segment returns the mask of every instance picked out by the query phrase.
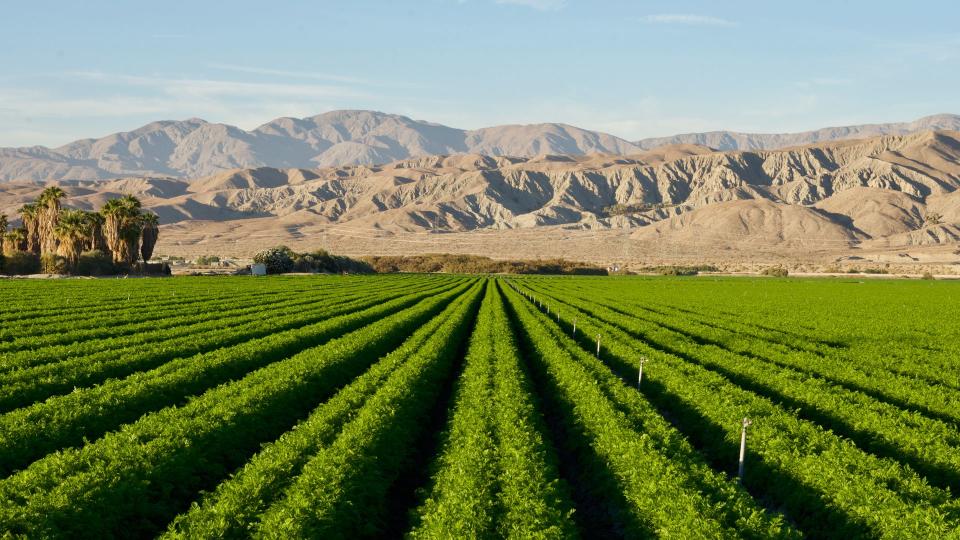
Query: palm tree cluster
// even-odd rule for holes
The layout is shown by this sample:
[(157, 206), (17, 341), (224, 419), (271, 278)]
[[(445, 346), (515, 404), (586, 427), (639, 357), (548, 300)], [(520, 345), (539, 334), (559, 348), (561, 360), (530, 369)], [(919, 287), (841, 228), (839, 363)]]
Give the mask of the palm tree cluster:
[(159, 236), (159, 224), (157, 215), (142, 210), (141, 203), (136, 197), (129, 195), (107, 201), (99, 212), (63, 208), (60, 201), (67, 195), (60, 187), (53, 186), (45, 188), (36, 201), (22, 206), (19, 211), (22, 227), (7, 232), (9, 222), (6, 216), (0, 215), (0, 249), (7, 255), (24, 252), (42, 256), (49, 255), (63, 257), (68, 269), (75, 272), (82, 252), (97, 250), (109, 252), (114, 264), (123, 267), (131, 267), (141, 256), (145, 262), (150, 259)]

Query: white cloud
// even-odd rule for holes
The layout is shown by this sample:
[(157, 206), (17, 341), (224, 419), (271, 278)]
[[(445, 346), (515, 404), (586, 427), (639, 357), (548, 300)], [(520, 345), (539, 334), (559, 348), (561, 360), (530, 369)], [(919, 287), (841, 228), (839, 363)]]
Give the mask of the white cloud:
[(230, 64), (212, 63), (209, 67), (220, 70), (243, 73), (267, 75), (294, 78), (298, 78), (329, 81), (356, 84), (368, 84), (368, 82), (362, 79), (347, 76), (332, 74), (303, 71), (282, 70)]
[(697, 26), (737, 26), (735, 22), (730, 20), (712, 16), (691, 14), (656, 14), (640, 17), (640, 21), (649, 24), (673, 24)]
[(565, 6), (567, 0), (496, 0), (496, 4), (503, 4), (523, 6), (543, 11), (557, 10)]
[(365, 93), (345, 85), (288, 84), (282, 83), (266, 83), (211, 79), (173, 78), (169, 77), (116, 74), (95, 71), (91, 72), (74, 72), (68, 75), (86, 80), (107, 83), (114, 88), (122, 85), (143, 87), (172, 96), (188, 96), (205, 98), (224, 97), (302, 97), (347, 98), (370, 97)]

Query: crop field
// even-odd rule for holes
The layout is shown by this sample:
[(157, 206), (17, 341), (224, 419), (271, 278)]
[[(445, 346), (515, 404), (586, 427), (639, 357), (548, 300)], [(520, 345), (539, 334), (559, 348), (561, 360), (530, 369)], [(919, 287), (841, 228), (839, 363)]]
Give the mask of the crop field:
[[(960, 283), (821, 279), (474, 276), (419, 275), (0, 281), (0, 538), (577, 538), (960, 538), (960, 363)], [(738, 478), (744, 432), (743, 477)]]

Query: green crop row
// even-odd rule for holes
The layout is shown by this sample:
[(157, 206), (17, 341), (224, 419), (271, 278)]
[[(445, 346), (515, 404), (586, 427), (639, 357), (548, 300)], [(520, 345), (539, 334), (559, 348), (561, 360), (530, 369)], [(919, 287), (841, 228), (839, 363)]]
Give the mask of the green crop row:
[(0, 521), (9, 533), (34, 537), (61, 537), (94, 538), (151, 535), (162, 529), (201, 490), (214, 487), (236, 467), (243, 464), (263, 443), (274, 439), (368, 367), (374, 359), (398, 346), (415, 329), (428, 322), (467, 287), (467, 283), (455, 289), (432, 297), (402, 311), (316, 347), (253, 372), (239, 380), (208, 391), (180, 407), (171, 407), (148, 415), (85, 446), (51, 454), (0, 482)]
[(264, 511), (252, 536), (267, 538), (351, 538), (383, 535), (390, 526), (389, 521), (403, 518), (390, 512), (389, 489), (413, 457), (419, 439), (424, 436), (442, 389), (449, 381), (460, 358), (461, 342), (467, 338), (482, 288), (478, 287), (471, 295), (468, 308), (439, 329), (434, 338), (425, 342), (406, 362), (396, 368), (378, 390), (356, 412), (330, 445), (319, 449), (303, 467), (299, 475), (284, 492), (283, 497)]
[(226, 538), (247, 536), (252, 532), (262, 513), (279, 498), (300, 472), (305, 464), (320, 448), (329, 446), (345, 422), (374, 395), (395, 370), (409, 360), (423, 348), (429, 348), (449, 338), (449, 330), (465, 322), (475, 295), (468, 293), (460, 296), (439, 315), (420, 328), (398, 348), (384, 357), (325, 403), (312, 412), (309, 417), (284, 434), (276, 441), (267, 445), (230, 479), (220, 484), (214, 492), (192, 505), (190, 511), (175, 518), (164, 537), (170, 538)]
[[(774, 499), (800, 524), (806, 534), (816, 536), (841, 534), (892, 538), (946, 537), (956, 532), (957, 505), (948, 492), (930, 487), (916, 472), (892, 460), (871, 455), (847, 440), (782, 408), (763, 395), (740, 387), (722, 375), (683, 358), (696, 354), (692, 346), (677, 339), (668, 343), (682, 357), (651, 346), (644, 340), (622, 330), (634, 324), (631, 318), (584, 300), (558, 294), (552, 300), (563, 305), (578, 322), (581, 332), (590, 332), (589, 340), (581, 333), (581, 346), (592, 347), (594, 334), (601, 334), (602, 355), (622, 377), (635, 377), (641, 355), (652, 360), (644, 373), (644, 393), (684, 428), (715, 463), (731, 462), (740, 433), (739, 419), (747, 417), (754, 421), (750, 429), (750, 449), (753, 460), (744, 481), (751, 492)], [(616, 321), (616, 326), (604, 321)]]
[(453, 413), (447, 432), (445, 446), (437, 460), (432, 486), (426, 499), (416, 513), (419, 524), (409, 535), (414, 538), (570, 538), (578, 536), (571, 516), (572, 506), (564, 485), (560, 483), (556, 461), (543, 434), (545, 427), (536, 409), (500, 294), (496, 287), (489, 287), (466, 356), (466, 365), (459, 381)]
[(683, 538), (714, 538), (730, 536), (763, 537), (796, 537), (796, 533), (778, 517), (769, 515), (736, 485), (710, 470), (681, 438), (636, 391), (630, 389), (577, 346), (573, 340), (559, 331), (555, 321), (537, 310), (537, 303), (523, 301), (518, 293), (510, 290), (507, 296), (533, 354), (541, 362), (544, 376), (549, 383), (545, 393), (553, 398), (564, 415), (572, 451), (588, 467), (581, 483), (586, 485), (590, 497), (599, 500), (616, 515), (615, 529), (624, 529), (628, 536), (663, 536)]
[(157, 368), (88, 388), (82, 389), (0, 415), (0, 478), (52, 451), (82, 442), (84, 438), (97, 437), (150, 411), (182, 402), (185, 398), (275, 361), (376, 321), (429, 296), (441, 293), (453, 286), (439, 281), (432, 290), (418, 291), (356, 311), (349, 311), (323, 320), (228, 347), (168, 362)]
[(401, 289), (379, 297), (358, 293), (356, 297), (346, 297), (344, 303), (331, 306), (318, 305), (310, 309), (295, 310), (285, 316), (266, 319), (254, 316), (244, 323), (233, 326), (214, 325), (207, 333), (189, 335), (167, 341), (109, 350), (91, 355), (4, 373), (0, 373), (0, 410), (6, 411), (27, 405), (73, 389), (101, 382), (109, 378), (125, 376), (139, 371), (151, 369), (173, 359), (232, 345), (287, 329), (294, 328), (338, 314), (362, 309), (404, 294)]

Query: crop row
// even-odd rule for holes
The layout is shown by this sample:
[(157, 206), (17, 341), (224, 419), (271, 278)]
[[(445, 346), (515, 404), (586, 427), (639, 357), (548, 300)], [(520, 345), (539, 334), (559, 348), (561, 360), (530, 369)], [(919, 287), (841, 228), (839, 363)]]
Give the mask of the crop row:
[(752, 418), (750, 449), (755, 457), (744, 480), (751, 492), (778, 501), (809, 535), (849, 534), (889, 537), (933, 537), (954, 531), (957, 505), (948, 492), (930, 487), (916, 472), (890, 459), (877, 457), (858, 448), (852, 440), (842, 438), (780, 406), (763, 394), (742, 387), (722, 374), (690, 360), (697, 355), (696, 346), (682, 340), (665, 338), (661, 345), (670, 345), (670, 351), (651, 346), (631, 318), (582, 299), (556, 294), (550, 301), (564, 306), (568, 319), (576, 317), (582, 347), (593, 347), (593, 335), (601, 335), (603, 359), (623, 378), (635, 378), (641, 355), (652, 360), (644, 374), (643, 393), (683, 429), (716, 466), (730, 463), (740, 434), (739, 418)]
[(408, 335), (434, 317), (469, 285), (465, 284), (453, 290), (430, 297), (413, 306), (323, 344), (257, 370), (236, 381), (208, 391), (180, 407), (171, 407), (149, 414), (89, 444), (48, 455), (0, 482), (0, 520), (11, 533), (37, 537), (61, 536), (84, 537), (146, 536), (164, 528), (201, 490), (212, 488), (257, 451), (261, 444), (276, 438), (367, 368), (373, 359), (397, 347)]
[(275, 361), (376, 321), (394, 312), (407, 307), (428, 296), (441, 293), (451, 286), (435, 283), (435, 288), (418, 291), (356, 311), (350, 312), (224, 348), (168, 362), (154, 369), (79, 390), (0, 415), (0, 476), (4, 476), (49, 452), (82, 442), (84, 438), (95, 438), (150, 411), (182, 403), (186, 398)]
[(313, 455), (333, 442), (344, 424), (371, 398), (390, 377), (392, 373), (422, 350), (429, 350), (450, 337), (446, 332), (463, 324), (468, 316), (473, 296), (464, 293), (448, 306), (444, 311), (417, 330), (398, 348), (388, 354), (326, 402), (313, 411), (308, 417), (274, 442), (267, 445), (234, 475), (172, 522), (166, 534), (169, 538), (186, 537), (236, 537), (248, 535), (256, 525), (262, 512), (279, 499)]
[(266, 319), (254, 316), (246, 322), (232, 326), (215, 326), (205, 333), (189, 335), (170, 340), (106, 350), (99, 353), (0, 374), (0, 410), (11, 410), (73, 389), (101, 382), (112, 377), (119, 377), (155, 367), (175, 358), (181, 358), (205, 351), (229, 346), (287, 329), (294, 328), (340, 314), (365, 308), (401, 295), (404, 291), (393, 291), (381, 296), (369, 296), (360, 292), (354, 297), (345, 297), (342, 303), (329, 306), (320, 305), (307, 309), (296, 310), (284, 316)]
[(559, 479), (556, 458), (544, 434), (545, 427), (532, 397), (532, 392), (498, 288), (490, 285), (478, 317), (466, 357), (466, 365), (458, 383), (452, 415), (446, 434), (446, 442), (434, 465), (435, 472), (427, 498), (416, 512), (418, 523), (409, 536), (415, 538), (491, 538), (495, 537), (550, 538), (570, 538), (578, 536), (566, 487)]
[[(908, 398), (925, 392), (887, 373), (861, 374), (851, 389), (842, 383), (849, 384), (849, 377), (840, 383), (831, 378), (824, 378), (823, 373), (854, 372), (850, 366), (831, 357), (809, 357), (804, 354), (785, 355), (761, 342), (732, 344), (728, 336), (718, 331), (693, 324), (683, 325), (682, 321), (628, 317), (622, 310), (612, 308), (606, 301), (594, 303), (615, 316), (608, 321), (624, 330), (643, 337), (646, 342), (668, 352), (673, 352), (723, 375), (743, 388), (753, 389), (801, 416), (847, 436), (872, 453), (897, 459), (922, 473), (932, 483), (956, 490), (960, 488), (960, 433), (954, 423), (927, 417), (918, 412), (902, 408), (876, 396), (899, 395)], [(941, 388), (927, 387), (928, 396), (910, 401), (930, 400), (947, 408), (960, 405), (960, 399)], [(857, 391), (865, 386), (874, 390), (869, 393)], [(625, 319), (630, 320), (629, 325), (618, 324)]]
[(663, 420), (654, 408), (595, 359), (585, 352), (548, 317), (523, 300), (517, 292), (509, 290), (507, 296), (533, 356), (540, 361), (545, 384), (542, 394), (551, 400), (564, 419), (563, 438), (571, 453), (585, 467), (578, 476), (581, 488), (601, 509), (593, 511), (603, 519), (605, 512), (615, 512), (615, 522), (606, 526), (612, 530), (625, 530), (628, 536), (672, 536), (684, 538), (713, 538), (726, 536), (795, 537), (796, 533), (777, 516), (769, 515), (738, 486), (710, 469), (676, 430)]

